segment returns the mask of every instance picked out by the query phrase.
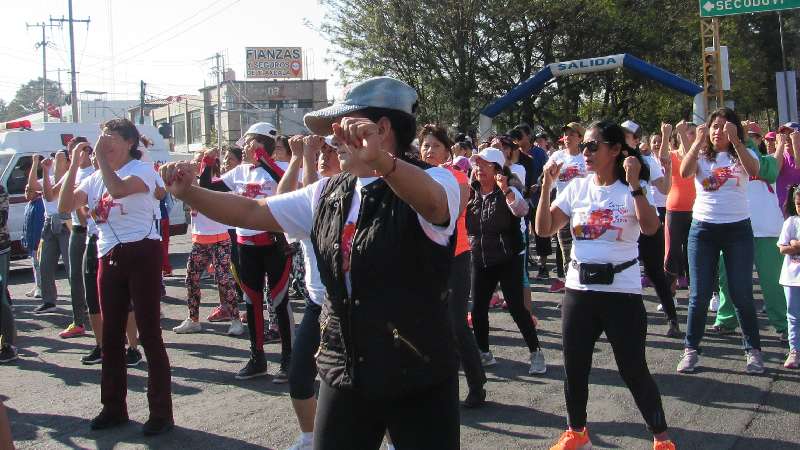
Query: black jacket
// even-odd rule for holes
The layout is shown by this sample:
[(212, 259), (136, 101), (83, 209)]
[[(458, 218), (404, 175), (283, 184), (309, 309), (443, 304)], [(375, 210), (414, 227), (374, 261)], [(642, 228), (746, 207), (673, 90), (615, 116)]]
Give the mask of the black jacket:
[(470, 199), (466, 207), (465, 222), (474, 265), (485, 268), (506, 262), (520, 253), (524, 248), (523, 238), (521, 232), (520, 218), (515, 216), (507, 205), (505, 196), (497, 187), (484, 198), (480, 193), (479, 182), (475, 181), (471, 186)]
[(369, 398), (393, 398), (437, 384), (457, 374), (458, 362), (447, 306), (447, 283), (454, 250), (454, 238), (447, 247), (429, 240), (420, 226), (417, 214), (410, 206), (398, 198), (382, 178), (362, 188), (360, 211), (350, 257), (352, 294), (348, 294), (342, 264), (342, 235), (356, 185), (356, 178), (344, 172), (329, 179), (323, 190), (315, 215), (311, 236), (321, 279), (326, 288), (326, 299), (320, 320), (321, 342), (317, 356), (317, 364), (321, 378), (332, 387), (356, 389)]

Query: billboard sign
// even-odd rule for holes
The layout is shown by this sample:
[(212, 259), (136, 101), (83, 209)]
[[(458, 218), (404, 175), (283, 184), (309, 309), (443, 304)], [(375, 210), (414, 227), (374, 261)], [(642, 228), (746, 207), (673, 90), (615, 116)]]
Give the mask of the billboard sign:
[(302, 78), (303, 67), (302, 58), (302, 47), (246, 47), (246, 76), (248, 79), (253, 78)]

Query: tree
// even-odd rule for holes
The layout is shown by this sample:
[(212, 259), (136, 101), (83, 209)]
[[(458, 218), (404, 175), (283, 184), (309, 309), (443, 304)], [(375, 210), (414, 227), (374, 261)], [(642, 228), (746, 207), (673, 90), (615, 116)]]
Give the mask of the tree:
[[(695, 6), (687, 6), (686, 0), (558, 0), (493, 0), (488, 2), (444, 0), (324, 0), (328, 10), (322, 30), (332, 42), (342, 78), (347, 81), (378, 75), (392, 75), (416, 87), (420, 97), (419, 122), (435, 121), (465, 131), (475, 128), (480, 110), (551, 63), (597, 56), (628, 53), (702, 85), (699, 13)], [(662, 120), (692, 119), (692, 98), (667, 89), (654, 81), (625, 70), (568, 76), (551, 81), (537, 96), (524, 99), (495, 118), (496, 128), (503, 131), (523, 120), (557, 136), (562, 124), (575, 120), (635, 118), (647, 130), (657, 130)], [(781, 65), (777, 43), (777, 23), (773, 13), (723, 18), (722, 45), (729, 45), (734, 90), (725, 97), (733, 99), (745, 117), (763, 113), (775, 106), (774, 72)], [(797, 62), (800, 44), (800, 19), (786, 14), (784, 27), (790, 64)]]
[(8, 108), (4, 100), (0, 98), (0, 122), (2, 122), (7, 121), (8, 115)]
[[(42, 98), (42, 78), (40, 77), (24, 84), (18, 89), (13, 100), (8, 104), (7, 111), (8, 117), (12, 119), (42, 111), (40, 99)], [(66, 95), (60, 88), (58, 82), (51, 80), (47, 80), (45, 103), (50, 103), (56, 105), (61, 105)]]

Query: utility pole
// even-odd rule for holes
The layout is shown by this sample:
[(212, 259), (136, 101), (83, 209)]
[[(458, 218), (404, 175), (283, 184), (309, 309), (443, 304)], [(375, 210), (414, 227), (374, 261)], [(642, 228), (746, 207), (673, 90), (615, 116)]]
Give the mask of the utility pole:
[(144, 123), (144, 114), (145, 98), (146, 84), (142, 79), (140, 82), (140, 106), (139, 123), (142, 124)]
[(61, 76), (61, 72), (67, 72), (67, 70), (65, 69), (59, 68), (52, 71), (50, 72), (57, 72), (58, 92), (59, 98), (58, 103), (59, 107), (59, 111), (61, 112), (59, 119), (59, 122), (63, 122), (63, 113), (61, 110), (61, 103), (63, 100), (61, 97), (62, 87)]
[(221, 84), (222, 76), (220, 62), (220, 58), (223, 56), (219, 53), (216, 53), (214, 57), (216, 64), (215, 68), (217, 87), (217, 146), (221, 148), (222, 144), (222, 133), (221, 110)]
[(52, 27), (52, 25), (48, 25), (42, 22), (34, 24), (25, 23), (27, 28), (41, 28), (42, 36), (42, 40), (36, 43), (37, 48), (41, 47), (42, 51), (42, 63), (43, 67), (42, 86), (42, 102), (43, 122), (48, 122), (47, 101), (47, 78), (46, 55), (46, 48), (49, 43), (46, 38), (46, 29), (48, 26)]
[(88, 23), (90, 22), (90, 18), (84, 19), (74, 19), (73, 16), (72, 0), (68, 0), (68, 19), (63, 17), (59, 19), (50, 18), (50, 23), (57, 22), (62, 23), (67, 21), (68, 25), (70, 42), (71, 86), (71, 92), (70, 96), (71, 100), (72, 116), (72, 121), (76, 124), (79, 120), (78, 113), (77, 90), (77, 86), (75, 60), (74, 29), (73, 24), (76, 22), (86, 23), (88, 28)]
[(783, 21), (780, 9), (777, 13), (778, 19), (780, 39), (780, 44), (782, 60), (782, 67), (785, 90), (785, 94), (787, 121), (792, 121), (792, 116), (790, 94), (789, 73), (788, 73), (786, 56), (784, 44)]

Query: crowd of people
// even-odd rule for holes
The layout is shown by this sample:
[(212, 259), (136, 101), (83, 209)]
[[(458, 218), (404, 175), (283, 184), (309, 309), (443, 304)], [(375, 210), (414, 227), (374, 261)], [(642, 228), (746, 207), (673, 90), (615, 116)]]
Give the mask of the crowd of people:
[[(800, 368), (800, 218), (800, 124), (790, 122), (769, 133), (724, 107), (711, 113), (706, 124), (665, 123), (648, 136), (635, 120), (565, 123), (556, 141), (524, 124), (477, 142), (437, 124), (416, 125), (417, 93), (393, 77), (377, 77), (352, 85), (338, 103), (304, 116), (310, 135), (285, 137), (270, 123), (254, 123), (235, 146), (208, 149), (191, 159), (157, 166), (141, 160), (147, 142), (129, 120), (107, 121), (95, 146), (77, 137), (52, 158), (35, 158), (28, 178), (25, 241), (33, 262), (36, 288), (26, 295), (42, 299), (34, 314), (52, 313), (56, 303), (55, 273), (60, 256), (69, 275), (73, 322), (58, 335), (66, 339), (93, 333), (97, 345), (81, 362), (101, 365), (101, 412), (90, 422), (93, 430), (127, 424), (125, 367), (141, 363), (140, 343), (147, 361), (150, 417), (142, 431), (153, 436), (173, 428), (170, 364), (159, 320), (165, 277), (173, 272), (168, 260), (168, 205), (177, 197), (190, 209), (192, 245), (186, 268), (187, 314), (174, 333), (200, 333), (201, 279), (207, 275), (215, 280), (220, 300), (206, 320), (229, 323), (228, 335), (249, 335), (250, 357), (235, 378), (248, 379), (268, 375), (265, 342), (280, 341), (280, 363), (272, 382), (287, 383), (300, 432), (293, 449), (378, 448), (385, 436), (391, 448), (459, 448), (458, 369), (463, 368), (469, 391), (460, 406), (473, 409), (486, 405), (486, 368), (497, 364), (490, 345), (489, 308), (508, 309), (528, 349), (530, 376), (547, 373), (547, 361), (538, 338), (531, 274), (562, 296), (560, 307), (568, 427), (551, 449), (558, 450), (592, 448), (586, 421), (593, 348), (602, 333), (608, 338), (622, 377), (653, 436), (654, 450), (672, 449), (660, 393), (646, 362), (647, 317), (642, 297), (643, 287), (653, 287), (668, 324), (667, 337), (684, 340), (684, 351), (676, 369), (680, 374), (696, 371), (704, 333), (729, 334), (741, 326), (746, 374), (765, 372), (753, 293), (753, 265), (757, 270), (768, 320), (787, 347), (786, 369)], [(2, 286), (1, 363), (16, 360), (14, 319), (6, 287)], [(7, 196), (0, 194), (0, 278), (5, 285), (8, 269)], [(676, 290), (690, 289), (684, 336), (676, 310)], [(296, 328), (289, 299), (290, 289), (306, 303), (302, 319)], [(717, 312), (714, 325), (706, 327), (708, 310)], [(551, 280), (549, 257), (554, 256), (555, 277)], [(313, 384), (318, 374), (322, 381), (318, 393)]]

